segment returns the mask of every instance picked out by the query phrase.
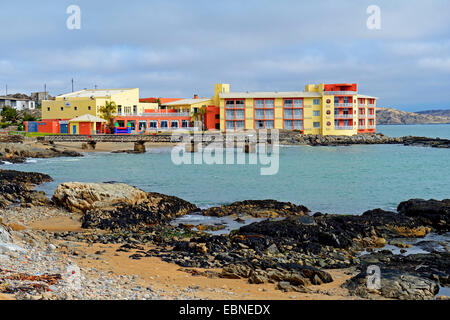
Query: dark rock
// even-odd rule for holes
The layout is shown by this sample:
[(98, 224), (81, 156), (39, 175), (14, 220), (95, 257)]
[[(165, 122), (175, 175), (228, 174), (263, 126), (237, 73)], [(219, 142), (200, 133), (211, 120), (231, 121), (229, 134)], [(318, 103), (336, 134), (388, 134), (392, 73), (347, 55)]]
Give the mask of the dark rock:
[(141, 203), (133, 205), (129, 203), (117, 203), (107, 208), (97, 208), (87, 211), (81, 219), (83, 228), (97, 228), (107, 230), (130, 230), (135, 231), (148, 229), (155, 225), (168, 223), (169, 221), (177, 216), (198, 210), (196, 206), (188, 202), (177, 197), (156, 193), (147, 193), (147, 199)]
[(268, 217), (272, 218), (280, 216), (289, 216), (293, 215), (298, 216), (307, 214), (310, 210), (304, 206), (293, 204), (289, 202), (281, 202), (274, 200), (246, 200), (237, 202), (227, 205), (223, 205), (219, 207), (213, 207), (202, 211), (203, 214), (207, 216), (216, 216), (220, 217), (235, 214), (243, 214), (250, 215), (254, 217)]
[(433, 227), (439, 231), (449, 231), (450, 221), (450, 199), (445, 199), (441, 201), (436, 200), (432, 199), (428, 200), (418, 199), (410, 199), (399, 204), (397, 209), (399, 213), (401, 213), (409, 217), (412, 217), (419, 220), (421, 224)]

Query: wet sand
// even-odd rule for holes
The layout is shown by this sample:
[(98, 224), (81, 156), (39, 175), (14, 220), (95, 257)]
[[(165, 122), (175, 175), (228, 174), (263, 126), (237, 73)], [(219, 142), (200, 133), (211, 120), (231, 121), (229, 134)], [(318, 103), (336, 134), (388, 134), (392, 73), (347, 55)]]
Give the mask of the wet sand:
[[(82, 142), (57, 142), (53, 145), (59, 149), (64, 149), (72, 151), (81, 152), (108, 152), (117, 151), (134, 150), (134, 143), (123, 142), (97, 142), (95, 150), (86, 149), (82, 149)], [(173, 143), (162, 142), (160, 143), (150, 142), (146, 142), (145, 145), (146, 148), (172, 147), (176, 144)], [(37, 147), (48, 148), (48, 144), (43, 144), (39, 142), (28, 142), (33, 144)]]

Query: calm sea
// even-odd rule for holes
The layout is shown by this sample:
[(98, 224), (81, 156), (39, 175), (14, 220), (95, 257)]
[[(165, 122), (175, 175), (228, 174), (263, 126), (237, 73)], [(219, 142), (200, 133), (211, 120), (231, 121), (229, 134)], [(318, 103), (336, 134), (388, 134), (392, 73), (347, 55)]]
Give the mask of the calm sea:
[[(171, 160), (171, 148), (148, 149), (147, 153), (135, 155), (106, 153), (100, 154), (89, 154), (81, 158), (32, 159), (23, 164), (6, 164), (2, 168), (48, 173), (56, 180), (39, 188), (51, 194), (58, 183), (69, 181), (100, 182), (107, 181), (118, 181), (137, 186), (147, 191), (159, 192), (180, 197), (196, 204), (200, 207), (207, 207), (247, 199), (274, 199), (302, 204), (314, 211), (334, 213), (361, 213), (366, 210), (380, 207), (384, 209), (395, 209), (399, 202), (412, 198), (439, 199), (450, 198), (450, 150), (421, 147), (408, 147), (400, 145), (357, 145), (342, 147), (321, 147), (299, 146), (279, 148), (279, 174), (268, 176), (260, 176), (260, 165), (174, 165)], [(421, 126), (379, 126), (378, 131), (393, 136), (414, 135), (450, 138), (450, 125), (423, 125)]]

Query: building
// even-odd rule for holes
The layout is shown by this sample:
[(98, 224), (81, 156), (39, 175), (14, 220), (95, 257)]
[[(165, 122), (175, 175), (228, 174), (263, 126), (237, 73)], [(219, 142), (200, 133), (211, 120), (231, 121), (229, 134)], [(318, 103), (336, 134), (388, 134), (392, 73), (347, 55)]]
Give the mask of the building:
[[(145, 133), (194, 127), (206, 130), (234, 131), (249, 129), (273, 129), (296, 130), (305, 134), (336, 135), (353, 135), (359, 133), (374, 133), (376, 124), (375, 109), (376, 97), (359, 94), (356, 83), (322, 84), (306, 84), (304, 91), (273, 92), (231, 92), (229, 84), (216, 84), (212, 98), (195, 96), (189, 99), (167, 98), (153, 98), (139, 99), (139, 89), (118, 89), (84, 90), (59, 96), (52, 100), (44, 100), (42, 107), (42, 123), (36, 126), (38, 132), (66, 133), (61, 126), (67, 125), (71, 119), (86, 115), (101, 117), (100, 109), (108, 101), (114, 101), (118, 107), (114, 119), (115, 133)], [(103, 132), (96, 129), (91, 132)], [(84, 131), (77, 129), (77, 134)]]
[(175, 108), (179, 110), (190, 111), (194, 118), (201, 121), (208, 130), (234, 131), (248, 129), (273, 129), (298, 130), (306, 134), (337, 135), (353, 135), (359, 133), (375, 133), (375, 107), (376, 97), (358, 94), (356, 83), (326, 84), (307, 84), (304, 91), (282, 92), (230, 92), (230, 84), (215, 84), (213, 98), (200, 98), (186, 99), (164, 104), (165, 108)]
[(0, 108), (4, 108), (2, 107), (7, 106), (17, 109), (15, 110), (34, 109), (35, 109), (35, 102), (32, 100), (21, 95), (22, 94), (18, 94), (16, 95), (0, 96)]
[(52, 98), (48, 93), (47, 91), (43, 91), (39, 92), (32, 92), (31, 94), (31, 98), (35, 103), (35, 105), (42, 105), (42, 100), (51, 100)]

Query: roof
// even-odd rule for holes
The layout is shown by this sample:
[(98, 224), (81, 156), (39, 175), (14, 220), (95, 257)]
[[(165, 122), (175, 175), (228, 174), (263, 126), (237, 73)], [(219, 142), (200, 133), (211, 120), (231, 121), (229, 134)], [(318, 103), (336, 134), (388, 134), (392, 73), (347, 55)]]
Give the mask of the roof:
[(70, 122), (101, 122), (106, 123), (107, 121), (99, 117), (88, 114), (87, 114), (71, 119)]
[(358, 98), (374, 99), (378, 99), (378, 97), (370, 96), (367, 95), (357, 94)]
[(209, 98), (200, 98), (194, 99), (184, 99), (167, 103), (163, 104), (166, 106), (173, 106), (186, 105), (190, 105), (198, 103), (206, 102), (212, 100)]
[(159, 98), (161, 104), (169, 103), (172, 102), (176, 101), (183, 100), (183, 98), (163, 98), (161, 97), (157, 98), (154, 97), (150, 98), (142, 98), (138, 100), (141, 102), (145, 102), (156, 103)]
[(22, 101), (31, 101), (31, 99), (27, 98), (17, 98), (9, 96), (0, 96), (0, 100), (7, 100)]
[(286, 92), (279, 92), (276, 91), (272, 92), (237, 92), (221, 93), (219, 94), (220, 98), (228, 99), (231, 98), (281, 98), (285, 97), (287, 98), (308, 97), (322, 97), (321, 93), (317, 92), (306, 92), (302, 91)]
[(133, 90), (130, 88), (123, 88), (119, 89), (97, 89), (83, 90), (69, 93), (57, 96), (59, 98), (74, 98), (93, 97), (102, 97), (111, 96), (112, 94), (116, 94), (126, 92), (124, 91)]

